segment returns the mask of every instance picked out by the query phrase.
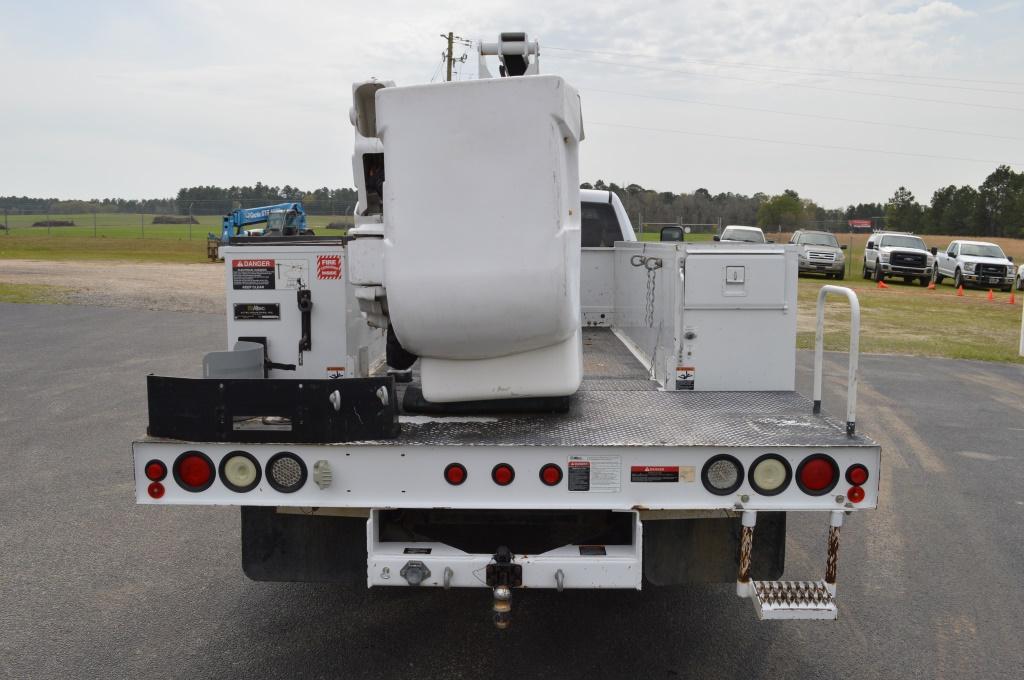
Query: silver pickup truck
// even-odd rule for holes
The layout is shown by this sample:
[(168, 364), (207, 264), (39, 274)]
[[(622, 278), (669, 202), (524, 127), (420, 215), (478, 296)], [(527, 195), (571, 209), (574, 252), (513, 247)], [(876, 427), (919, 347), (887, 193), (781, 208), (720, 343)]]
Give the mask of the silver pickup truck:
[(936, 283), (940, 283), (946, 278), (952, 278), (955, 287), (974, 285), (985, 287), (999, 288), (1005, 292), (1010, 291), (1014, 283), (1015, 269), (1012, 258), (1006, 256), (998, 245), (988, 242), (961, 240), (955, 240), (950, 243), (945, 252), (935, 251), (936, 261), (934, 279)]

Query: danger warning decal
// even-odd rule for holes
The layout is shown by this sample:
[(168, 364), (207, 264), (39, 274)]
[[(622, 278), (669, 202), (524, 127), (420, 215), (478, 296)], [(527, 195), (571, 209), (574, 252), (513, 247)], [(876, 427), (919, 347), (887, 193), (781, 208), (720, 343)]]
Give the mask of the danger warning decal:
[(317, 280), (336, 280), (341, 278), (342, 270), (341, 255), (319, 255), (317, 258)]
[(619, 492), (621, 484), (620, 480), (621, 460), (619, 456), (570, 456), (568, 460), (568, 491), (611, 492)]
[(679, 482), (679, 466), (636, 466), (631, 466), (630, 479), (631, 482)]
[(234, 290), (266, 290), (275, 288), (275, 259), (239, 259), (232, 262), (232, 284)]

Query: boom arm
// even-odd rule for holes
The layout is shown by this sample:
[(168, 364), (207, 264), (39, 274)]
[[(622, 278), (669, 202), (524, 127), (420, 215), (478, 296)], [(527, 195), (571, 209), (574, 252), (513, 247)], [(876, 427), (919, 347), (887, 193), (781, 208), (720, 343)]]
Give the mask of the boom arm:
[(238, 209), (224, 216), (220, 241), (225, 244), (244, 227), (254, 224), (267, 222), (272, 212), (279, 211), (286, 212), (293, 212), (295, 216), (291, 223), (300, 231), (306, 230), (306, 214), (301, 203), (283, 203), (274, 205), (252, 208), (246, 208)]

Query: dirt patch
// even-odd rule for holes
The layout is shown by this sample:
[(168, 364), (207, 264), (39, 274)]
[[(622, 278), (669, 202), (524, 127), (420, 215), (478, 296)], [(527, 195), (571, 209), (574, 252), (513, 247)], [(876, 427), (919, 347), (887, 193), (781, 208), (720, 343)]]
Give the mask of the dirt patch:
[(44, 286), (55, 286), (68, 290), (67, 301), (74, 304), (122, 307), (168, 311), (199, 312), (217, 314), (224, 314), (224, 265), (202, 264), (143, 263), (99, 261), (83, 261), (69, 262), (9, 259), (0, 261), (0, 282)]
[(186, 216), (158, 215), (153, 218), (152, 224), (191, 224), (196, 225), (200, 223), (193, 217)]

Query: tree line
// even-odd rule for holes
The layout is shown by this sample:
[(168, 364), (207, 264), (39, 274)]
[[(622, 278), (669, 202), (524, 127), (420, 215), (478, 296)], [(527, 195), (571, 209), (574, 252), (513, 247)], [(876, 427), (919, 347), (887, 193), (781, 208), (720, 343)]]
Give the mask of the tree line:
[(610, 190), (617, 194), (632, 219), (644, 222), (678, 222), (684, 224), (732, 224), (755, 225), (770, 230), (791, 231), (798, 228), (814, 228), (844, 232), (850, 220), (870, 220), (873, 227), (924, 233), (1024, 238), (1024, 172), (1016, 172), (1007, 166), (999, 166), (978, 187), (949, 185), (935, 191), (929, 204), (922, 204), (904, 187), (899, 187), (889, 201), (860, 203), (842, 208), (825, 208), (789, 189), (773, 197), (759, 192), (750, 196), (728, 192), (714, 194), (702, 187), (692, 193), (657, 191), (633, 183), (624, 187), (601, 180), (582, 184), (580, 188)]
[[(610, 190), (618, 195), (632, 220), (649, 223), (660, 222), (714, 225), (740, 224), (755, 225), (776, 232), (808, 227), (845, 232), (849, 220), (870, 220), (873, 227), (924, 233), (1024, 238), (1024, 172), (1016, 172), (1007, 166), (999, 166), (978, 187), (950, 185), (934, 191), (929, 204), (922, 204), (902, 185), (886, 202), (859, 203), (841, 208), (825, 208), (789, 188), (776, 196), (759, 192), (750, 196), (729, 192), (713, 194), (704, 187), (690, 193), (653, 190), (634, 184), (623, 186), (601, 180), (581, 184), (581, 188)], [(0, 209), (29, 213), (140, 212), (176, 214), (222, 214), (239, 207), (248, 207), (300, 200), (309, 214), (349, 215), (358, 200), (355, 189), (322, 187), (309, 192), (290, 185), (274, 186), (258, 182), (252, 186), (199, 186), (180, 188), (175, 198), (153, 199), (101, 199), (86, 201), (0, 196)]]

